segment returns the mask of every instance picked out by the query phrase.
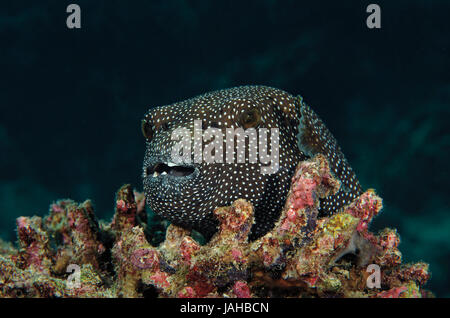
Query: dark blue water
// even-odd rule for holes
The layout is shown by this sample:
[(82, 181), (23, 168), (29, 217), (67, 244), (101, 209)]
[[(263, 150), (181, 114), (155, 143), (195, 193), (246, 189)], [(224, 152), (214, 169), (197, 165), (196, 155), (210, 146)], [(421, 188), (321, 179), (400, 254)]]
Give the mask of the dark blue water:
[[(402, 238), (401, 249), (405, 261), (423, 260), (430, 263), (433, 277), (428, 286), (439, 296), (450, 297), (450, 208), (448, 172), (450, 138), (448, 121), (450, 113), (450, 3), (446, 1), (377, 1), (381, 8), (381, 29), (367, 29), (366, 22), (368, 1), (300, 1), (296, 0), (214, 1), (165, 0), (161, 1), (3, 1), (0, 8), (0, 238), (15, 240), (15, 218), (21, 215), (45, 215), (52, 200), (68, 197), (80, 201), (93, 198), (98, 216), (106, 218), (112, 217), (114, 193), (123, 183), (130, 183), (141, 190), (141, 164), (144, 152), (144, 142), (140, 129), (140, 121), (149, 107), (174, 102), (212, 90), (247, 84), (264, 84), (302, 95), (324, 120), (335, 135), (365, 188), (375, 188), (384, 199), (385, 208), (373, 225), (374, 230), (388, 226), (397, 228)], [(81, 6), (81, 29), (68, 29), (66, 7), (71, 2)]]

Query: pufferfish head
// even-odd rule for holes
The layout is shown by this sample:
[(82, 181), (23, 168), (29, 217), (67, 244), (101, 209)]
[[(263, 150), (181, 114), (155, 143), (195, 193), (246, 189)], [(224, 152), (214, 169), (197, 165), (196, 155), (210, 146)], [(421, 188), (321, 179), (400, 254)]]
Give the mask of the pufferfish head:
[[(279, 216), (288, 192), (291, 178), (299, 161), (308, 158), (297, 146), (300, 120), (300, 104), (298, 99), (284, 91), (263, 86), (245, 86), (208, 93), (188, 100), (150, 109), (142, 120), (142, 130), (146, 140), (146, 150), (143, 168), (143, 180), (147, 205), (157, 214), (179, 226), (190, 229), (195, 229), (209, 238), (217, 229), (218, 223), (213, 214), (215, 208), (229, 205), (238, 198), (244, 198), (251, 202), (254, 207), (255, 222), (252, 228), (251, 237), (256, 238), (270, 230)], [(184, 161), (174, 160), (174, 154), (184, 155)], [(239, 143), (238, 139), (243, 136), (243, 142)], [(183, 151), (179, 151), (181, 145), (185, 146)], [(235, 134), (227, 137), (227, 132)], [(186, 157), (186, 149), (191, 150)]]

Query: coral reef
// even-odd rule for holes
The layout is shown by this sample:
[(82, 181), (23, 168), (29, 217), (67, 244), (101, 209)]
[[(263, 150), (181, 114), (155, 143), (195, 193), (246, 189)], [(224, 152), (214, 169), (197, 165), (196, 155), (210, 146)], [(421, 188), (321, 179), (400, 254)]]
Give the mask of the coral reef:
[(143, 195), (133, 191), (130, 185), (125, 185), (118, 191), (114, 218), (110, 224), (97, 220), (90, 201), (78, 204), (70, 200), (61, 200), (51, 205), (47, 218), (33, 217), (21, 217), (17, 219), (18, 246), (0, 241), (0, 297), (240, 297), (431, 297), (432, 293), (422, 288), (431, 276), (426, 263), (402, 264), (398, 247), (400, 239), (395, 229), (386, 229), (377, 235), (369, 231), (369, 224), (382, 208), (382, 202), (373, 190), (368, 190), (337, 214), (329, 217), (318, 217), (319, 199), (337, 191), (341, 185), (331, 174), (325, 157), (319, 155), (314, 158), (300, 163), (293, 178), (288, 198), (279, 220), (271, 231), (253, 242), (247, 238), (253, 223), (253, 206), (243, 199), (235, 201), (231, 206), (218, 208), (213, 212), (220, 222), (219, 230), (208, 243), (200, 244), (188, 230), (172, 225), (168, 227), (164, 242), (154, 247), (145, 212)]

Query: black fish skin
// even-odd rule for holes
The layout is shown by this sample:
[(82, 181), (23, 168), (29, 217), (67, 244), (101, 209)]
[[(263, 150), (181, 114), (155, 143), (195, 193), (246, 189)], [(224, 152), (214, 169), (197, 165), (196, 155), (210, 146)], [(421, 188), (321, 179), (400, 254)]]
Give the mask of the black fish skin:
[[(339, 178), (343, 185), (338, 193), (321, 201), (320, 214), (325, 215), (332, 214), (350, 202), (363, 191), (334, 138), (314, 112), (301, 99), (281, 90), (264, 86), (242, 86), (208, 93), (188, 100), (150, 109), (144, 117), (143, 123), (147, 137), (145, 158), (143, 168), (143, 181), (147, 204), (153, 211), (177, 225), (198, 231), (208, 238), (217, 230), (218, 223), (212, 213), (216, 207), (229, 205), (238, 198), (245, 198), (253, 204), (255, 211), (255, 223), (252, 228), (250, 239), (256, 239), (269, 231), (277, 220), (284, 204), (297, 163), (317, 153), (323, 153), (328, 159), (334, 175)], [(210, 127), (221, 128), (225, 137), (225, 128), (235, 128), (242, 127), (241, 113), (255, 109), (261, 114), (261, 120), (256, 128), (279, 128), (279, 170), (273, 174), (260, 174), (261, 163), (248, 163), (248, 150), (245, 163), (200, 163), (184, 164), (187, 176), (175, 176), (175, 170), (170, 170), (168, 174), (153, 176), (153, 171), (158, 164), (171, 162), (171, 150), (176, 142), (171, 140), (172, 131), (179, 127), (187, 127), (194, 136), (194, 120), (202, 120), (203, 129)]]

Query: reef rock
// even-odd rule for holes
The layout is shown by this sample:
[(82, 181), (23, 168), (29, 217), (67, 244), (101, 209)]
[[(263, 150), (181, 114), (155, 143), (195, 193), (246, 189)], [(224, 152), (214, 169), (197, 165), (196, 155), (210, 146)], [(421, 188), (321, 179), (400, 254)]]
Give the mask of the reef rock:
[(70, 200), (62, 200), (52, 204), (48, 217), (21, 217), (17, 219), (18, 246), (0, 241), (0, 297), (237, 297), (241, 298), (256, 297), (430, 297), (432, 293), (422, 288), (431, 276), (426, 263), (402, 264), (398, 247), (400, 239), (395, 229), (386, 229), (377, 235), (369, 232), (369, 224), (382, 208), (381, 200), (372, 189), (364, 193), (338, 213), (329, 217), (318, 218), (319, 199), (338, 191), (341, 184), (331, 175), (326, 157), (319, 155), (314, 158), (300, 163), (293, 178), (289, 194), (280, 218), (273, 229), (261, 238), (251, 241), (247, 238), (253, 223), (253, 206), (241, 198), (230, 206), (217, 208), (214, 213), (220, 223), (219, 231), (205, 244), (200, 244), (189, 231), (173, 225), (167, 228), (165, 240), (157, 247), (151, 245), (152, 240), (144, 207), (145, 200), (142, 194), (133, 191), (130, 185), (123, 186), (117, 194), (115, 215), (111, 223), (99, 222), (96, 218), (90, 201), (78, 204)]

